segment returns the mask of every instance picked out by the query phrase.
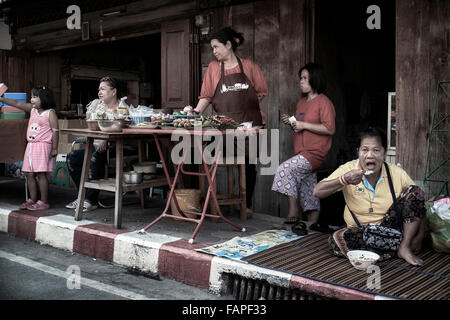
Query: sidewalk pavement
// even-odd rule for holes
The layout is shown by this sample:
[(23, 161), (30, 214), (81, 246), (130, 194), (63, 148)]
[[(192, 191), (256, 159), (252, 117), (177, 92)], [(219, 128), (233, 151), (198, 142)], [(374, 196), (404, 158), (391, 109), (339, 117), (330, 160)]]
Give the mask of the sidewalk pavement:
[[(24, 180), (15, 180), (5, 183), (0, 180), (0, 232), (34, 241), (57, 248), (112, 262), (147, 273), (175, 280), (207, 290), (214, 294), (225, 294), (228, 286), (226, 274), (233, 274), (247, 279), (264, 280), (273, 286), (300, 290), (335, 299), (346, 299), (371, 300), (380, 298), (375, 295), (306, 278), (285, 272), (281, 272), (196, 251), (195, 249), (225, 242), (237, 236), (246, 237), (267, 230), (288, 228), (283, 222), (283, 218), (262, 214), (254, 213), (251, 218), (241, 222), (237, 216), (225, 216), (234, 222), (246, 228), (245, 233), (222, 221), (215, 222), (206, 217), (192, 245), (188, 243), (197, 224), (165, 218), (161, 220), (142, 234), (138, 232), (162, 213), (164, 202), (160, 199), (154, 197), (149, 204), (150, 208), (141, 209), (137, 193), (129, 193), (124, 196), (122, 214), (122, 229), (115, 229), (113, 225), (113, 209), (99, 209), (83, 214), (83, 221), (74, 221), (74, 210), (66, 209), (65, 205), (75, 199), (77, 194), (74, 188), (49, 185), (50, 210), (38, 211), (19, 210), (18, 206), (25, 200)], [(107, 203), (114, 203), (113, 193), (101, 192), (100, 201)]]

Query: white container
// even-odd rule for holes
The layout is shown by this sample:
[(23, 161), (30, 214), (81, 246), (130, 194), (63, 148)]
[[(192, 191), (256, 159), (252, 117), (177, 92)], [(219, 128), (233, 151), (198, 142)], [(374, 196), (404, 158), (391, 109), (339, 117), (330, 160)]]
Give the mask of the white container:
[(295, 116), (291, 116), (289, 119), (289, 122), (292, 124), (296, 122), (297, 121)]

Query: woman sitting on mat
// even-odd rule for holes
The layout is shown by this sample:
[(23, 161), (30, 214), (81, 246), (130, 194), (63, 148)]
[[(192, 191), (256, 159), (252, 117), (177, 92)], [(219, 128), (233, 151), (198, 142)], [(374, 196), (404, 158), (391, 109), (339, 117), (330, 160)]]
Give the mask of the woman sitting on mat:
[[(330, 244), (335, 254), (339, 256), (345, 256), (349, 250), (363, 249), (377, 252), (383, 260), (391, 258), (396, 254), (410, 264), (415, 265), (422, 265), (423, 261), (415, 255), (420, 251), (425, 229), (425, 216), (424, 193), (413, 181), (403, 169), (393, 164), (387, 164), (391, 176), (394, 192), (401, 214), (401, 221), (396, 212), (385, 166), (386, 150), (386, 138), (380, 129), (370, 128), (361, 132), (358, 153), (358, 159), (350, 161), (342, 165), (329, 176), (317, 184), (313, 193), (317, 198), (325, 198), (338, 191), (342, 191), (346, 202), (344, 217), (347, 227), (336, 231), (329, 239)], [(403, 239), (397, 252), (376, 250), (365, 246), (362, 236), (362, 229), (358, 227), (356, 222), (351, 213), (352, 212), (363, 227), (370, 223), (402, 230)]]

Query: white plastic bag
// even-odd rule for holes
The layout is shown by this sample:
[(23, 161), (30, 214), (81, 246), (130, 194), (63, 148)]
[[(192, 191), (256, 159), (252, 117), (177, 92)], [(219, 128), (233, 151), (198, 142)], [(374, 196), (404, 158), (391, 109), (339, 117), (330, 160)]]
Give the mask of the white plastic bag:
[(87, 105), (86, 118), (86, 120), (92, 120), (105, 119), (105, 110), (106, 106), (102, 100), (98, 99), (94, 99)]

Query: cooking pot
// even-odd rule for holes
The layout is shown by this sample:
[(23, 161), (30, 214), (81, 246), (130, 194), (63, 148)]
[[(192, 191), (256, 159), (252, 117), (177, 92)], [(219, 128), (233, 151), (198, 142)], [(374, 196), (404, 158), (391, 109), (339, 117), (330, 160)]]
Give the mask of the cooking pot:
[(129, 171), (131, 172), (126, 172), (123, 174), (124, 182), (128, 184), (137, 184), (141, 183), (143, 178), (142, 173), (137, 172), (133, 171)]

